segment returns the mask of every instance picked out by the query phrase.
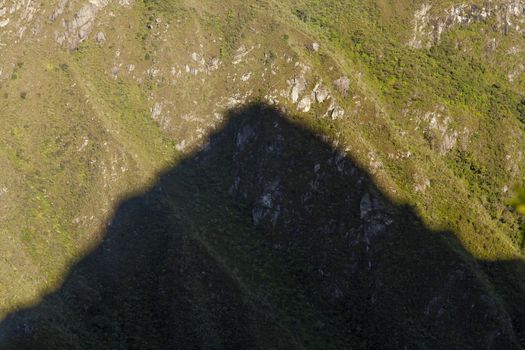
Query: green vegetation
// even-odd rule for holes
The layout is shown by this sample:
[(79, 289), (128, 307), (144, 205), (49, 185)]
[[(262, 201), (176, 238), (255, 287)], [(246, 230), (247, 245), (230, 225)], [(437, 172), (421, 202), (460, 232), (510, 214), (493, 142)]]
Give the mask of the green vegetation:
[(516, 191), (518, 192), (516, 197), (511, 201), (511, 205), (515, 208), (516, 212), (523, 216), (522, 217), (521, 222), (522, 220), (521, 229), (521, 247), (524, 248), (525, 244), (525, 193), (525, 189), (521, 187)]
[(523, 188), (519, 188), (521, 189), (518, 189), (518, 194), (516, 198), (512, 201), (512, 205), (515, 207), (517, 212), (523, 215), (525, 215), (525, 191)]
[[(509, 348), (525, 346), (525, 245), (523, 189), (512, 199), (525, 174), (525, 75), (521, 57), (525, 47), (520, 32), (499, 27), (497, 15), (458, 26), (445, 16), (453, 1), (435, 1), (429, 13), (431, 23), (446, 23), (438, 41), (430, 31), (419, 49), (409, 44), (416, 34), (414, 17), (421, 1), (347, 0), (168, 1), (141, 0), (128, 7), (115, 1), (99, 8), (87, 38), (70, 51), (65, 46), (80, 34), (71, 30), (62, 45), (59, 38), (84, 2), (72, 2), (55, 22), (48, 20), (56, 2), (45, 0), (28, 20), (27, 31), (1, 31), (0, 88), (0, 287), (0, 319), (26, 306), (36, 306), (21, 318), (34, 326), (43, 348), (77, 347), (163, 348), (165, 338), (195, 348), (380, 348), (385, 344), (427, 349), (444, 343), (449, 348)], [(366, 194), (381, 200), (382, 219), (365, 218)], [(276, 224), (255, 225), (257, 210), (275, 215)], [(366, 229), (387, 224), (389, 233), (376, 239)], [(267, 114), (268, 122), (250, 119), (251, 114)], [(246, 125), (252, 125), (259, 140), (253, 143)], [(348, 78), (347, 88), (334, 84), (340, 78)], [(345, 111), (341, 118), (334, 117), (334, 107)], [(291, 90), (299, 91), (296, 103), (291, 100)], [(319, 102), (324, 87), (330, 96)]]

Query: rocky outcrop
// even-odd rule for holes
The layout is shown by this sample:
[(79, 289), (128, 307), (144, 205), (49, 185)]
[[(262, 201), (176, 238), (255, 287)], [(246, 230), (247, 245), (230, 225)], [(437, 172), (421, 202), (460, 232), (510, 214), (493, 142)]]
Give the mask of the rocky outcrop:
[(441, 155), (445, 155), (456, 146), (460, 134), (452, 126), (452, 121), (450, 117), (445, 114), (446, 110), (442, 107), (438, 107), (436, 110), (425, 113), (417, 118), (417, 127), (415, 128), (421, 130), (425, 139), (431, 148), (436, 151)]
[[(92, 30), (97, 13), (104, 7), (108, 5), (109, 0), (92, 0), (80, 8), (80, 10), (74, 14), (73, 18), (67, 20), (65, 19), (61, 22), (64, 29), (63, 33), (55, 32), (55, 40), (61, 45), (66, 45), (68, 49), (73, 50), (82, 42), (87, 39)], [(61, 6), (63, 3), (62, 1), (52, 14), (52, 20), (55, 20), (63, 13), (65, 5)]]
[(65, 10), (67, 5), (68, 5), (70, 0), (60, 0), (57, 5), (52, 14), (50, 17), (51, 22), (52, 21), (55, 21), (57, 18), (63, 14)]
[[(86, 40), (90, 35), (95, 23), (96, 18), (100, 11), (110, 4), (111, 0), (90, 0), (83, 5), (70, 17), (63, 18), (61, 22), (63, 31), (55, 30), (54, 35), (55, 41), (59, 44), (71, 50), (76, 49), (80, 43)], [(60, 17), (65, 16), (66, 11), (71, 4), (69, 0), (60, 0), (50, 16), (51, 21), (57, 21)], [(133, 3), (129, 0), (118, 0), (117, 3), (122, 6), (129, 6)], [(98, 33), (95, 40), (99, 43), (105, 41), (105, 35)]]
[(293, 103), (297, 103), (298, 102), (300, 97), (304, 92), (306, 90), (307, 84), (304, 74), (297, 76), (295, 76), (289, 83), (291, 89), (290, 94), (290, 98)]
[(340, 93), (344, 96), (347, 96), (349, 91), (350, 85), (350, 79), (346, 76), (344, 76), (334, 81), (334, 85), (339, 93)]
[(494, 29), (506, 34), (511, 31), (515, 31), (522, 34), (525, 33), (525, 1), (521, 0), (506, 0), (500, 2), (486, 1), (482, 6), (468, 3), (460, 3), (444, 9), (440, 9), (430, 3), (424, 4), (414, 13), (413, 26), (413, 34), (411, 39), (408, 44), (415, 48), (429, 48), (439, 42), (443, 34), (454, 27), (493, 20), (495, 23)]
[(35, 34), (39, 32), (40, 25), (33, 23), (38, 13), (41, 9), (41, 4), (34, 0), (0, 0), (0, 49), (9, 43), (10, 44), (18, 42), (22, 39), (30, 27), (30, 33)]

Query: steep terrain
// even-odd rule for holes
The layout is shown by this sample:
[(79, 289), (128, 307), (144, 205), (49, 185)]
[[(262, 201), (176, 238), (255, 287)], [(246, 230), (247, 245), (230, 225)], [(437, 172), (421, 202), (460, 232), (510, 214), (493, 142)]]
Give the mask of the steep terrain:
[(0, 0), (0, 319), (0, 348), (265, 348), (522, 348), (525, 344), (525, 239), (510, 201), (525, 175), (525, 40), (525, 0), (453, 2), (354, 0), (245, 1), (71, 0)]

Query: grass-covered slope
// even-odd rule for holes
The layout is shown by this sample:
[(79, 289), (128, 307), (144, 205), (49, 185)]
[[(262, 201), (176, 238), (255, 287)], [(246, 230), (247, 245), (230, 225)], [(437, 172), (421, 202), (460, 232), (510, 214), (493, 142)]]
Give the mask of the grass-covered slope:
[[(0, 7), (0, 317), (6, 317), (20, 308), (43, 303), (30, 312), (28, 318), (64, 317), (50, 323), (59, 345), (99, 347), (107, 333), (115, 334), (111, 344), (117, 348), (151, 339), (150, 347), (176, 343), (185, 338), (198, 347), (323, 347), (406, 345), (413, 348), (503, 346), (523, 341), (524, 240), (519, 217), (508, 203), (524, 180), (525, 109), (522, 29), (525, 5), (519, 0), (461, 3), (450, 1), (278, 1), (183, 1), (131, 0), (55, 1), (5, 0)], [(229, 125), (228, 112), (256, 100), (275, 106), (304, 131), (298, 133), (290, 126), (245, 130), (241, 140), (263, 132), (262, 141), (281, 134), (271, 156), (262, 156), (264, 143), (246, 152), (223, 142), (203, 174), (193, 159), (210, 148), (209, 135)], [(387, 202), (393, 224), (390, 235), (372, 248), (351, 244), (360, 235), (362, 203), (369, 188)], [(154, 195), (162, 214), (113, 230), (107, 224), (120, 216), (121, 201), (165, 181), (172, 192)], [(136, 246), (117, 243), (122, 255), (104, 250), (104, 237), (132, 230), (154, 237)], [(102, 326), (74, 300), (86, 288), (97, 291), (85, 301), (102, 300), (109, 306), (96, 312), (107, 326)], [(95, 271), (108, 268), (106, 261), (122, 271), (123, 291)], [(338, 169), (347, 159), (367, 178), (365, 185)], [(192, 267), (171, 277), (157, 266), (176, 266), (184, 260)], [(318, 178), (330, 152), (336, 152), (321, 191)], [(217, 302), (208, 301), (215, 277), (221, 286)], [(179, 300), (185, 311), (167, 312), (164, 305)], [(159, 180), (170, 169), (175, 169), (177, 181)], [(113, 311), (110, 305), (129, 297), (132, 301)], [(179, 324), (186, 325), (168, 341), (166, 336)], [(475, 321), (465, 326), (461, 317), (469, 312)], [(377, 217), (371, 226), (384, 225), (390, 218)], [(160, 309), (167, 324), (153, 323)], [(125, 309), (144, 300), (143, 311)], [(132, 331), (121, 328), (131, 319), (137, 327)], [(480, 298), (480, 307), (467, 306), (476, 295)], [(290, 168), (296, 172), (275, 184)], [(158, 296), (157, 283), (169, 290)], [(290, 163), (273, 162), (277, 154)], [(191, 242), (182, 250), (181, 236)], [(177, 293), (180, 285), (191, 284)]]

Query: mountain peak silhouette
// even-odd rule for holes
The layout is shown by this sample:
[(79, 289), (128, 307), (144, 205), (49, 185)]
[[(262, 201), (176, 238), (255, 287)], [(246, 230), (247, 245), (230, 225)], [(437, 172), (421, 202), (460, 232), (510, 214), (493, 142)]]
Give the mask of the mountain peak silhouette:
[(409, 206), (395, 204), (375, 186), (373, 179), (347, 154), (336, 149), (278, 109), (260, 102), (227, 112), (224, 127), (211, 135), (207, 145), (161, 175), (157, 183), (142, 194), (124, 200), (107, 226), (100, 244), (72, 267), (61, 288), (48, 296), (38, 305), (9, 315), (0, 325), (0, 349), (290, 349), (390, 348), (395, 349), (441, 348), (446, 349), (473, 348), (520, 349), (518, 339), (524, 328), (523, 310), (516, 310), (497, 297), (489, 276), (478, 273), (478, 263), (490, 270), (498, 263), (477, 262), (464, 249), (452, 233), (429, 231)]

